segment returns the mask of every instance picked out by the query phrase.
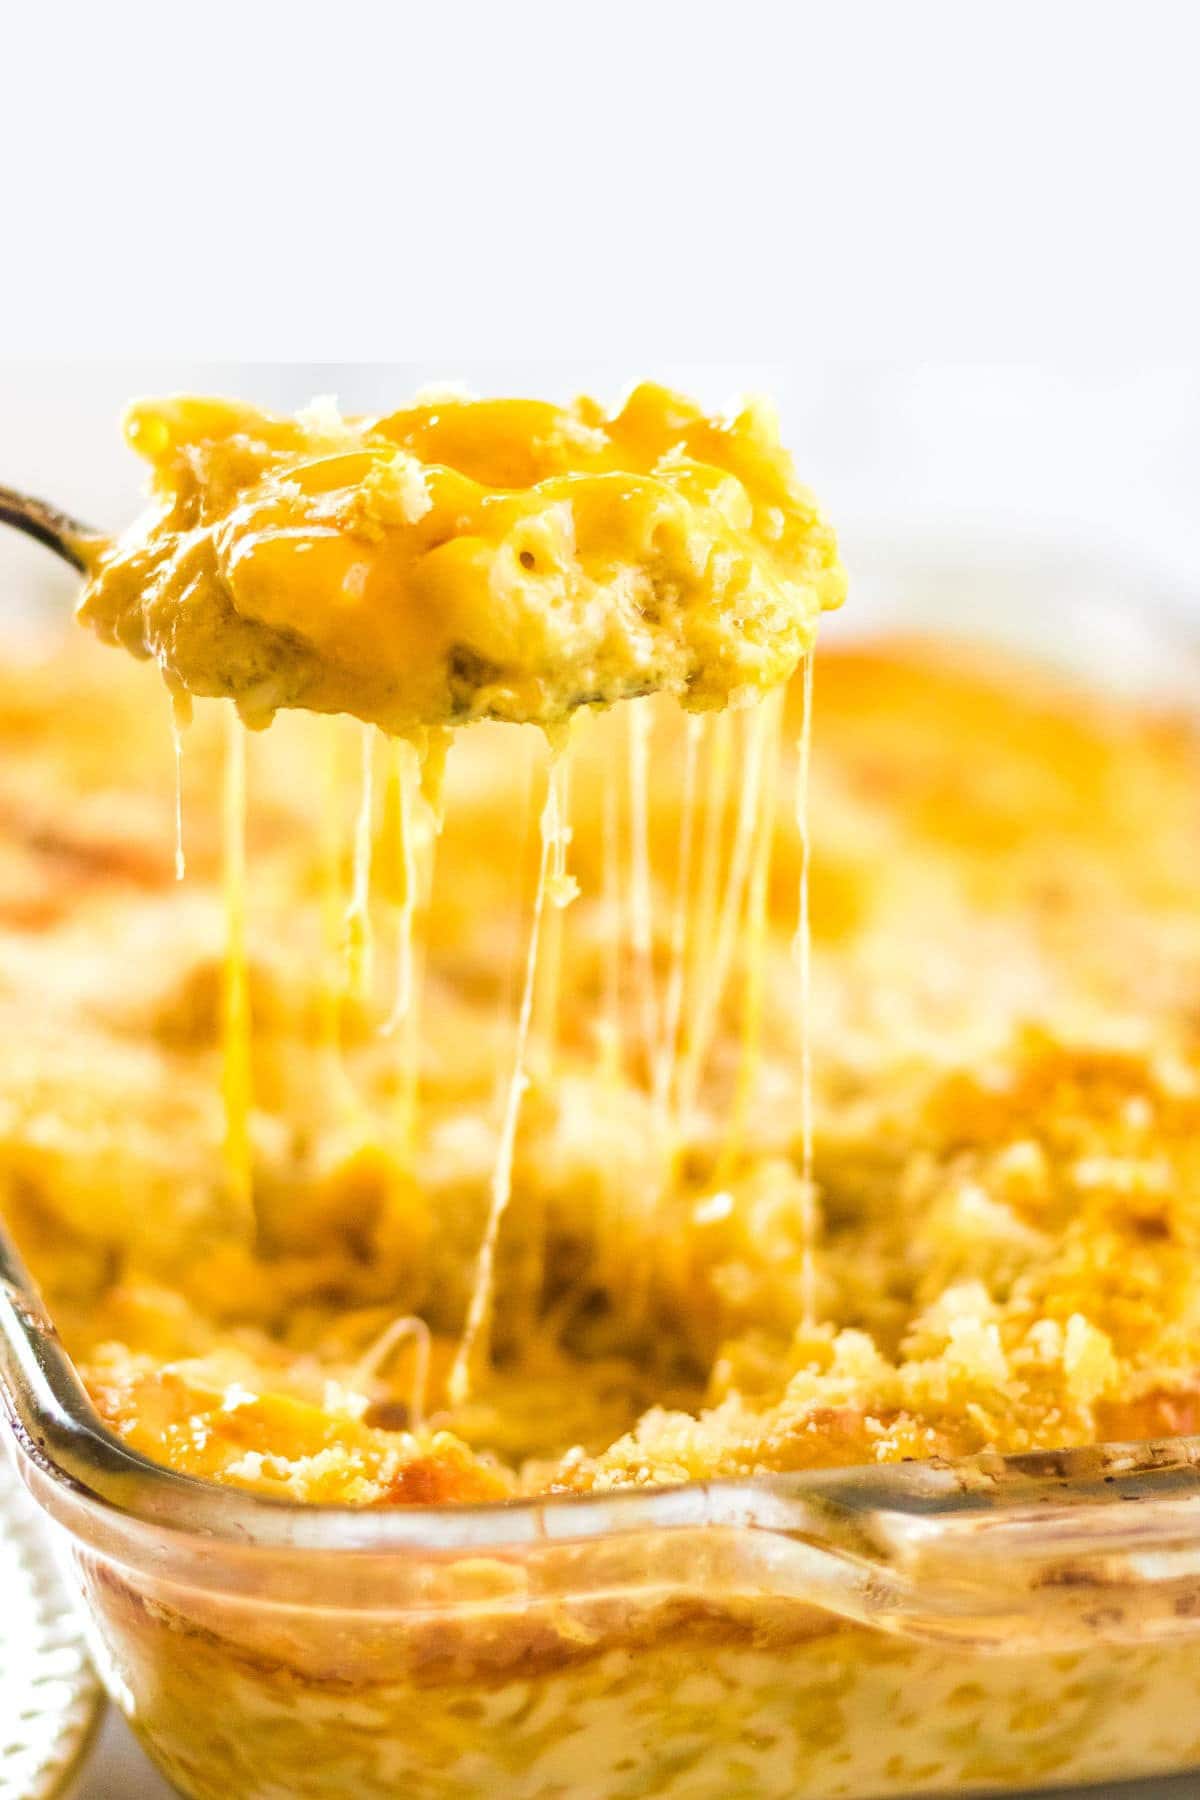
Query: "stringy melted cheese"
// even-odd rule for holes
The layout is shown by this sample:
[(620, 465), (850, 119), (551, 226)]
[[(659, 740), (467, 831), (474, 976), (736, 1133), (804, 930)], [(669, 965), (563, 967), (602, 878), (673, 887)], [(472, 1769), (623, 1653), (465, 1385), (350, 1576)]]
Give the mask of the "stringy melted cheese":
[(612, 416), (588, 398), (565, 408), (527, 400), (435, 399), (383, 417), (343, 419), (331, 403), (315, 404), (291, 420), (221, 399), (182, 398), (136, 403), (126, 419), (129, 442), (152, 463), (152, 504), (142, 520), (98, 555), (79, 615), (103, 638), (157, 661), (174, 692), (234, 698), (246, 723), (261, 727), (282, 707), (354, 714), (394, 732), (488, 718), (555, 726), (576, 709), (660, 691), (699, 711), (768, 690), (787, 678), (811, 644), (820, 612), (840, 605), (846, 586), (832, 531), (795, 474), (768, 408), (756, 403), (729, 420), (709, 418), (683, 396), (644, 384)]
[[(343, 934), (361, 818), (361, 734), (349, 721), (286, 719), (246, 748), (252, 1221), (228, 1175), (223, 1106), (222, 709), (201, 707), (186, 741), (188, 880), (173, 879), (174, 747), (139, 672), (91, 649), (0, 670), (0, 1185), (3, 1205), (103, 1413), (130, 1444), (179, 1468), (267, 1493), (364, 1505), (630, 1484), (1191, 1430), (1200, 1416), (1200, 886), (1195, 853), (1200, 744), (1189, 721), (1095, 698), (1021, 665), (925, 643), (822, 653), (816, 684), (811, 826), (812, 1012), (805, 1024), (794, 944), (804, 855), (790, 804), (778, 803), (765, 884), (761, 834), (737, 848), (759, 711), (702, 721), (698, 743), (672, 704), (649, 721), (650, 976), (668, 993), (689, 753), (698, 802), (679, 1032), (682, 1067), (695, 1036), (705, 1039), (691, 1110), (661, 1105), (643, 1041), (631, 907), (629, 739), (621, 712), (584, 721), (572, 742), (568, 871), (581, 888), (563, 918), (553, 1043), (530, 1028), (486, 1344), (458, 1401), (450, 1388), (490, 1215), (536, 876), (547, 757), (537, 736), (481, 725), (451, 756), (441, 840), (407, 745), (401, 796), (372, 810), (374, 990), (367, 1003), (346, 978)], [(747, 908), (766, 915), (753, 973), (755, 1076), (731, 1150), (729, 1119), (743, 1070)], [(408, 930), (421, 1023), (408, 1071), (388, 1022)], [(803, 677), (787, 696), (781, 776), (793, 780), (804, 715)], [(742, 894), (728, 982), (710, 999), (731, 885)], [(820, 1230), (806, 1192), (805, 1056), (814, 1079), (812, 1165)]]

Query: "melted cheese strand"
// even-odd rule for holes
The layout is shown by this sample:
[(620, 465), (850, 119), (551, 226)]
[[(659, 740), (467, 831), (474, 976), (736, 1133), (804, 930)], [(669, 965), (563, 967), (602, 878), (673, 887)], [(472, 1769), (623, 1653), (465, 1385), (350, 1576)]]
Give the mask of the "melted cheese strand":
[(343, 731), (339, 717), (313, 721), (321, 733), (319, 748), (319, 801), (317, 817), (318, 874), (320, 895), (321, 959), (318, 992), (318, 1032), (327, 1065), (327, 1094), (343, 1124), (361, 1124), (365, 1109), (344, 1062), (342, 1033), (345, 986), (345, 899), (343, 869), (342, 747)]
[(813, 706), (814, 651), (810, 650), (803, 663), (801, 731), (798, 744), (795, 797), (795, 819), (799, 835), (800, 863), (797, 928), (792, 946), (799, 977), (801, 1155), (802, 1159), (802, 1318), (806, 1327), (816, 1322), (815, 1265), (818, 1230), (814, 1176), (813, 1077), (811, 1029), (811, 959), (809, 781)]
[[(551, 910), (544, 921), (534, 1027), (544, 1079), (551, 1081), (560, 1023), (560, 1006), (565, 909), (579, 893), (578, 883), (566, 870), (567, 850), (573, 835), (570, 823), (570, 788), (572, 732), (569, 725), (553, 755), (549, 776), (554, 795), (554, 837), (545, 898)], [(529, 1297), (528, 1329), (532, 1329), (536, 1321), (537, 1302), (545, 1281), (546, 1206), (540, 1201), (527, 1211), (525, 1248), (518, 1286), (521, 1294)]]
[(340, 719), (332, 717), (318, 721), (321, 736), (318, 844), (323, 955), (319, 997), (320, 1035), (336, 1077), (335, 1087), (342, 1092), (343, 1074), (340, 1063), (340, 1015), (343, 968), (343, 905), (339, 795)]
[(419, 1429), (424, 1420), (428, 1391), (432, 1351), (432, 1338), (427, 1322), (415, 1315), (407, 1315), (391, 1321), (361, 1356), (351, 1372), (348, 1384), (352, 1391), (361, 1393), (375, 1380), (379, 1379), (395, 1352), (406, 1342), (414, 1344), (413, 1373), (408, 1410), (408, 1425), (410, 1429)]
[(428, 750), (417, 749), (418, 782), (413, 796), (412, 818), (414, 845), (415, 928), (411, 999), (403, 1023), (401, 1114), (402, 1143), (405, 1155), (411, 1159), (415, 1146), (421, 1070), (421, 1016), (430, 951), (430, 922), (438, 848), (443, 819), (440, 809), (440, 786), (445, 758), (438, 750), (437, 790), (431, 788)]
[(685, 1043), (690, 1047), (697, 1039), (698, 1012), (707, 979), (713, 966), (716, 952), (715, 941), (721, 861), (732, 755), (732, 714), (724, 711), (716, 716), (711, 729), (710, 765), (696, 904), (691, 924), (687, 979), (688, 1001)]
[(745, 918), (745, 958), (738, 1075), (727, 1138), (722, 1153), (717, 1185), (728, 1179), (740, 1153), (762, 1061), (762, 1040), (768, 934), (769, 877), (775, 841), (776, 809), (784, 701), (782, 688), (761, 702), (762, 711), (769, 716), (766, 727), (760, 804), (757, 809), (756, 840), (749, 878)]
[[(421, 799), (421, 766), (416, 748), (409, 742), (395, 739), (391, 745), (391, 772), (398, 801), (398, 814), (396, 886), (398, 890), (395, 984), (392, 1008), (382, 1029), (384, 1034), (399, 1036), (396, 1116), (399, 1155), (403, 1163), (411, 1162), (415, 1146), (419, 1076), (419, 1007), (421, 983), (415, 939), (415, 927), (420, 900), (421, 880), (417, 849), (416, 812)], [(430, 856), (436, 843), (431, 833)]]
[(414, 924), (417, 909), (419, 880), (416, 850), (416, 809), (420, 795), (420, 768), (417, 754), (412, 744), (403, 740), (393, 740), (391, 746), (392, 769), (399, 796), (399, 866), (397, 873), (399, 900), (397, 915), (395, 991), (391, 1010), (383, 1030), (388, 1034), (394, 1033), (408, 1016), (413, 1004)]
[[(534, 767), (531, 759), (527, 754), (523, 760), (520, 794), (520, 824), (514, 860), (515, 878), (515, 899), (512, 911), (512, 930), (506, 934), (502, 979), (498, 985), (496, 1020), (497, 1042), (511, 1022), (519, 1003), (518, 990), (519, 971), (526, 945), (522, 926), (532, 905), (536, 884), (536, 871), (530, 868), (530, 849), (535, 811), (533, 784)], [(509, 1082), (509, 1072), (498, 1056), (496, 1060), (493, 1105), (498, 1116), (502, 1115)]]
[(411, 1164), (415, 1151), (420, 1092), (421, 1061), (420, 1017), (428, 950), (427, 942), (423, 937), (413, 952), (411, 999), (401, 1025), (400, 1044), (400, 1072), (397, 1093), (397, 1128), (399, 1157), (404, 1164)]
[(360, 801), (355, 828), (352, 895), (345, 919), (346, 939), (346, 974), (348, 991), (365, 1006), (370, 997), (373, 967), (373, 946), (370, 915), (370, 895), (374, 815), (374, 763), (375, 729), (368, 724), (361, 727), (361, 780)]
[(171, 694), (171, 725), (174, 760), (174, 817), (175, 837), (174, 870), (176, 882), (182, 882), (186, 875), (186, 860), (184, 846), (183, 797), (183, 733), (191, 719), (191, 702), (182, 694)]
[(670, 961), (663, 1012), (663, 1032), (656, 1059), (654, 1088), (656, 1106), (664, 1112), (679, 1076), (678, 1054), (686, 969), (687, 930), (690, 911), (692, 850), (695, 833), (695, 807), (697, 762), (706, 722), (702, 715), (688, 715), (685, 721), (686, 738), (681, 805), (676, 884), (670, 931)]
[(447, 727), (430, 728), (420, 730), (416, 735), (421, 776), (421, 794), (428, 804), (435, 834), (440, 837), (445, 824), (445, 806), (444, 802), (446, 774), (453, 733)]
[(223, 807), (223, 879), (226, 931), (222, 994), (222, 1091), (225, 1119), (224, 1156), (229, 1192), (252, 1238), (256, 1231), (250, 1126), (252, 1103), (251, 1028), (246, 942), (246, 811), (245, 730), (232, 704), (226, 708), (226, 736)]
[(633, 701), (627, 707), (630, 805), (630, 934), (647, 1070), (652, 1072), (658, 1036), (657, 1007), (653, 965), (652, 892), (648, 805), (648, 769), (651, 720), (647, 702)]
[(614, 1082), (620, 1081), (623, 1060), (622, 992), (620, 787), (616, 781), (606, 780), (602, 784), (602, 846), (604, 915), (607, 923), (604, 939), (604, 1010), (600, 1030), (601, 1067), (607, 1078)]
[(770, 726), (770, 708), (760, 701), (748, 719), (736, 829), (716, 933), (714, 952), (697, 1008), (694, 1040), (689, 1043), (681, 1084), (681, 1110), (685, 1119), (694, 1111), (702, 1069), (716, 1026), (736, 947), (738, 922), (741, 914), (756, 833), (766, 740)]
[(543, 914), (562, 828), (559, 812), (560, 790), (554, 758), (549, 771), (545, 802), (541, 816), (541, 851), (512, 1067), (490, 1193), (490, 1204), (484, 1238), (478, 1258), (466, 1322), (448, 1382), (450, 1403), (460, 1406), (470, 1395), (473, 1353), (490, 1316), (494, 1288), (495, 1258), (500, 1228), (511, 1198), (514, 1157), (522, 1101), (528, 1082), (526, 1068)]
[(552, 1065), (557, 1039), (559, 1019), (564, 921), (563, 911), (577, 895), (578, 885), (566, 870), (566, 854), (572, 835), (570, 823), (570, 775), (571, 739), (568, 735), (551, 762), (550, 781), (555, 790), (554, 812), (556, 823), (546, 895), (552, 909), (545, 925), (535, 1012), (535, 1031), (548, 1067)]
[(444, 768), (444, 756), (437, 757), (436, 787), (431, 787), (426, 747), (415, 747), (408, 761), (406, 839), (408, 845), (406, 881), (412, 883), (412, 958), (410, 962), (410, 988), (401, 1022), (401, 1050), (399, 1054), (399, 1144), (401, 1155), (409, 1162), (416, 1149), (417, 1115), (421, 1082), (421, 1014), (430, 946), (428, 935), (439, 837), (441, 833), (441, 778)]

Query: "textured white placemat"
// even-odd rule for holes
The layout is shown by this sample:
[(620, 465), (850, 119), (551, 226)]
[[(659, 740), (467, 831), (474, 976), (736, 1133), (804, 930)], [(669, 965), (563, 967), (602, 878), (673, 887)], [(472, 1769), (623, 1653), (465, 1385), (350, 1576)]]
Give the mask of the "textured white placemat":
[(100, 1708), (100, 1688), (89, 1662), (77, 1618), (53, 1560), (34, 1506), (21, 1487), (6, 1452), (0, 1449), (0, 1800), (47, 1800), (63, 1791), (86, 1749)]

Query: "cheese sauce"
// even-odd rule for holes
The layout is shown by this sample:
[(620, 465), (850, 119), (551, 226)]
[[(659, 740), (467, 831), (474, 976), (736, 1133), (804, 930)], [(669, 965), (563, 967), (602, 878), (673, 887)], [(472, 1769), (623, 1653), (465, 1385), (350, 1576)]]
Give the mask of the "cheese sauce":
[(140, 402), (128, 412), (127, 437), (153, 468), (152, 506), (128, 534), (96, 549), (79, 616), (105, 639), (154, 660), (177, 691), (234, 698), (247, 722), (261, 727), (282, 707), (348, 712), (398, 733), (489, 717), (554, 727), (575, 710), (662, 691), (701, 711), (786, 681), (812, 640), (820, 612), (840, 605), (846, 586), (831, 530), (797, 477), (767, 408), (750, 406), (729, 419), (710, 418), (685, 397), (647, 383), (611, 415), (586, 397), (565, 408), (532, 401), (435, 399), (389, 415), (346, 420), (329, 401), (286, 420), (231, 401), (190, 397)]

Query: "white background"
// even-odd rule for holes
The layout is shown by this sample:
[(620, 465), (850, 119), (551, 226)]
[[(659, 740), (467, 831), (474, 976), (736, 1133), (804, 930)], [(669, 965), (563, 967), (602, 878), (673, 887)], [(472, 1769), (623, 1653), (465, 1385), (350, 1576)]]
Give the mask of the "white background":
[(13, 352), (315, 357), (610, 356), (641, 369), (671, 357), (1192, 355), (1197, 319), (1196, 179), (1198, 10), (1191, 0), (616, 0), (309, 0), (205, 0), (204, 6), (113, 0), (104, 5), (6, 6), (0, 43), (1, 343)]

